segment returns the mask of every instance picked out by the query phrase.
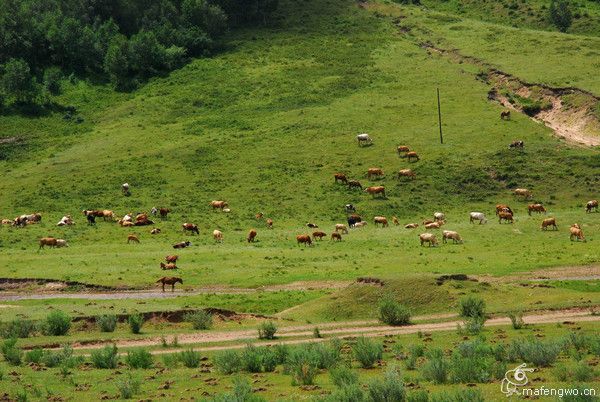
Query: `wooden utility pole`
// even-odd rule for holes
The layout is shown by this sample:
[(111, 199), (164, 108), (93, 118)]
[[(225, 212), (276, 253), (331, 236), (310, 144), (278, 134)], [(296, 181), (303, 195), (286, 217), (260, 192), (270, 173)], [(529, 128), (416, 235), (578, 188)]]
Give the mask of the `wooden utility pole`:
[(440, 95), (439, 88), (437, 88), (437, 95), (438, 115), (439, 130), (440, 136), (440, 143), (443, 144), (442, 122), (441, 118)]

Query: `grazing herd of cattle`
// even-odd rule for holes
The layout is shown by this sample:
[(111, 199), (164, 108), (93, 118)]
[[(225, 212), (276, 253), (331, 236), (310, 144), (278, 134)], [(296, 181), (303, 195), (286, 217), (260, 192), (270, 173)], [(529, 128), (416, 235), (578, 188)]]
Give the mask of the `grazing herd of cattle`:
[[(83, 214), (86, 218), (88, 225), (96, 225), (96, 217), (111, 222), (117, 221), (121, 227), (148, 226), (156, 224), (150, 217), (158, 217), (166, 221), (171, 210), (167, 208), (159, 208), (153, 207), (150, 213), (128, 213), (118, 220), (112, 210), (82, 210)], [(347, 214), (347, 224), (336, 223), (334, 230), (329, 236), (332, 241), (342, 241), (342, 234), (349, 234), (349, 229), (355, 229), (367, 225), (366, 221), (356, 213), (356, 208), (348, 203), (345, 207)], [(2, 219), (1, 224), (23, 227), (41, 222), (42, 218), (40, 213), (21, 215), (12, 220)], [(296, 240), (298, 245), (312, 246), (314, 241), (319, 241), (329, 235), (321, 230), (315, 230), (311, 234), (298, 234)], [(514, 212), (508, 205), (498, 204), (495, 212), (499, 222), (514, 223)], [(421, 223), (426, 230), (441, 229), (446, 222), (445, 213), (435, 212), (432, 220), (426, 220)], [(359, 180), (350, 180), (345, 173), (334, 173), (334, 182), (347, 185), (349, 189), (364, 189)], [(66, 240), (49, 237), (39, 239), (39, 249), (46, 247), (68, 247)], [(419, 155), (407, 146), (403, 145), (397, 147), (396, 151), (399, 157), (416, 162), (420, 160)], [(463, 239), (458, 232), (450, 230), (442, 230), (442, 242), (462, 243)], [(439, 244), (435, 234), (430, 232), (418, 234), (420, 245), (436, 246)], [(177, 270), (178, 255), (168, 255), (164, 262), (160, 262), (160, 268), (164, 270)], [(161, 277), (157, 282), (162, 284), (163, 292), (166, 285), (170, 285), (173, 291), (176, 283), (184, 283), (180, 277)], [(570, 228), (570, 240), (586, 240), (579, 224), (575, 223)], [(365, 193), (386, 198), (385, 187), (378, 185), (364, 188)], [(470, 212), (469, 217), (470, 223), (486, 224), (488, 220), (483, 212)], [(199, 235), (200, 231), (197, 224), (185, 222), (181, 226), (184, 234)], [(366, 171), (367, 180), (378, 179), (384, 176), (384, 169), (373, 167)], [(215, 200), (208, 205), (215, 211), (230, 212), (228, 202)], [(526, 201), (534, 197), (529, 189), (519, 188), (514, 190), (514, 196)], [(540, 203), (528, 204), (528, 215), (546, 213), (546, 208)], [(416, 173), (411, 169), (400, 169), (395, 177), (399, 179), (406, 178), (412, 180), (416, 179)], [(558, 230), (556, 219), (552, 217), (542, 220), (541, 230), (553, 229)], [(374, 216), (373, 221), (374, 226), (384, 228), (390, 226), (385, 216)], [(358, 134), (357, 139), (359, 146), (372, 145), (373, 141), (368, 134)], [(592, 200), (586, 203), (586, 213), (598, 212), (598, 200)], [(62, 217), (56, 226), (69, 226), (75, 224), (70, 214)], [(255, 219), (264, 221), (268, 229), (273, 229), (273, 220), (269, 218), (265, 219), (263, 213), (257, 213)], [(213, 239), (218, 243), (222, 243), (225, 235), (219, 230), (213, 230)], [(257, 236), (257, 231), (251, 228), (246, 238), (248, 243), (254, 242)], [(141, 243), (137, 234), (128, 234), (126, 243)], [(183, 241), (173, 245), (173, 249), (182, 249), (190, 246), (191, 242)], [(125, 183), (122, 187), (123, 194), (127, 196), (131, 195), (129, 184)], [(523, 148), (523, 141), (515, 141), (510, 144), (510, 148)], [(407, 229), (415, 229), (419, 227), (419, 223), (408, 223), (403, 226)], [(311, 229), (319, 229), (318, 224), (307, 222), (306, 226)], [(153, 235), (161, 234), (161, 229), (154, 227), (149, 233)], [(398, 218), (394, 215), (391, 222), (397, 226), (401, 225)], [(502, 118), (510, 118), (510, 113)]]

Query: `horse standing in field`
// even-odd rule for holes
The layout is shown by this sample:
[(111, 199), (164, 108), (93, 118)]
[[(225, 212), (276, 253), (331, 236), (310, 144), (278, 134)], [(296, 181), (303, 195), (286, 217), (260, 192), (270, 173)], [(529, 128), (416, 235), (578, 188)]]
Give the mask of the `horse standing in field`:
[(180, 283), (183, 284), (183, 280), (181, 278), (177, 277), (162, 277), (155, 283), (162, 283), (162, 291), (165, 292), (165, 285), (171, 285), (172, 287), (172, 292), (174, 292), (174, 288), (176, 283)]

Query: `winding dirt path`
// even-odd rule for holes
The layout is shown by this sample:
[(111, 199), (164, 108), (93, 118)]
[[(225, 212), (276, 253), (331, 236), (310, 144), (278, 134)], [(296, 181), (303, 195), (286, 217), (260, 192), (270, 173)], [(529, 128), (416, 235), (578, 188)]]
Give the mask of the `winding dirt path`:
[[(261, 345), (292, 344), (318, 342), (336, 337), (349, 338), (360, 336), (371, 337), (376, 337), (424, 332), (453, 331), (463, 321), (454, 319), (449, 321), (430, 323), (423, 323), (407, 326), (398, 327), (378, 325), (377, 321), (357, 321), (304, 325), (281, 328), (278, 332), (278, 340), (265, 342), (257, 342)], [(200, 345), (194, 349), (200, 351), (213, 351), (244, 348), (248, 342), (256, 342), (256, 330), (240, 330), (236, 331), (201, 332), (177, 335), (177, 340), (180, 345)], [(578, 309), (569, 309), (522, 316), (526, 324), (558, 323), (563, 322), (593, 322), (600, 321), (600, 316), (591, 314), (590, 311)], [(124, 340), (114, 342), (119, 348), (160, 346), (161, 338), (150, 338), (141, 340)], [(74, 344), (73, 349), (78, 350), (91, 350), (100, 348), (113, 343), (109, 341), (105, 341), (92, 344)], [(511, 323), (508, 317), (495, 317), (486, 321), (485, 326), (489, 327), (507, 325)], [(152, 350), (153, 354), (173, 353), (182, 349), (170, 349)], [(317, 325), (324, 338), (315, 339), (312, 332)], [(445, 315), (415, 317), (415, 321), (449, 316)], [(213, 343), (229, 343), (225, 345), (200, 346)], [(165, 338), (169, 342), (173, 342), (174, 336)]]

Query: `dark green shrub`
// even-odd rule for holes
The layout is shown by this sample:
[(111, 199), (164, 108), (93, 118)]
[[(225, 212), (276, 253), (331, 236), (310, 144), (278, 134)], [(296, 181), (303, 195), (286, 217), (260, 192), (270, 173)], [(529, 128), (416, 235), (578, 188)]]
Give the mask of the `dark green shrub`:
[(40, 348), (35, 348), (25, 353), (24, 361), (27, 363), (34, 363), (38, 364), (41, 363), (44, 356), (44, 350)]
[(389, 367), (385, 372), (383, 380), (377, 379), (369, 383), (368, 392), (369, 401), (375, 402), (404, 401), (406, 397), (406, 394), (403, 382), (397, 369), (393, 367)]
[(472, 356), (466, 357), (462, 356), (458, 353), (454, 353), (450, 360), (450, 381), (454, 383), (482, 383), (489, 382), (492, 377), (492, 367), (493, 359), (480, 356)]
[(141, 331), (142, 325), (143, 327), (144, 320), (143, 316), (139, 314), (133, 314), (128, 317), (128, 323), (130, 327), (131, 332), (134, 334), (139, 334)]
[(17, 366), (21, 364), (22, 360), (23, 352), (16, 345), (18, 339), (12, 338), (13, 339), (8, 339), (3, 342), (0, 348), (0, 350), (6, 362), (13, 366)]
[(311, 385), (314, 383), (314, 379), (317, 373), (317, 369), (314, 357), (314, 355), (309, 348), (303, 345), (292, 349), (289, 353), (285, 364), (284, 371), (292, 375), (292, 385)]
[(474, 296), (468, 296), (461, 299), (460, 302), (460, 315), (466, 318), (481, 317), (485, 317), (485, 304), (484, 300), (478, 297)]
[(262, 322), (258, 329), (258, 338), (261, 339), (275, 339), (275, 334), (277, 330), (277, 327), (272, 321)]
[(140, 392), (141, 383), (139, 379), (133, 378), (130, 374), (123, 379), (117, 382), (117, 387), (119, 391), (120, 395), (122, 399), (131, 399), (132, 397)]
[(273, 347), (274, 354), (275, 353), (277, 364), (283, 364), (285, 363), (290, 350), (290, 346), (283, 344), (278, 344)]
[(579, 362), (573, 367), (572, 374), (574, 380), (580, 382), (584, 382), (592, 380), (595, 376), (595, 372), (592, 367), (588, 366), (585, 362)]
[(407, 394), (406, 402), (429, 402), (429, 394), (424, 390), (417, 390)]
[(525, 326), (522, 316), (522, 312), (513, 312), (508, 314), (509, 319), (510, 318), (512, 325), (513, 329), (517, 330), (523, 328), (524, 324)]
[(62, 73), (60, 69), (56, 67), (51, 67), (44, 70), (43, 80), (43, 84), (45, 89), (52, 95), (59, 95), (61, 92), (61, 85), (60, 81), (62, 78)]
[(71, 319), (69, 315), (59, 310), (57, 310), (52, 312), (47, 316), (44, 327), (44, 332), (46, 335), (57, 336), (62, 336), (67, 334), (70, 328), (71, 324)]
[(195, 368), (199, 367), (201, 361), (201, 357), (200, 353), (191, 349), (189, 349), (184, 351), (180, 352), (179, 356), (179, 360), (182, 362), (185, 367), (190, 368)]
[(444, 358), (440, 356), (433, 356), (423, 365), (423, 377), (427, 380), (431, 381), (436, 384), (443, 384), (447, 382), (448, 376), (448, 365)]
[(572, 384), (566, 387), (571, 390), (570, 395), (565, 394), (561, 400), (563, 402), (597, 402), (599, 398), (595, 395), (585, 395), (590, 392), (588, 391), (594, 388), (594, 386), (590, 384), (584, 384), (579, 383), (575, 384)]
[(546, 342), (543, 342), (534, 338), (526, 340), (513, 341), (509, 347), (508, 354), (511, 361), (521, 361), (534, 364), (537, 367), (547, 367), (555, 362), (562, 349), (562, 344), (550, 341)]
[(252, 388), (248, 380), (242, 377), (237, 376), (233, 378), (233, 389), (231, 393), (226, 393), (215, 396), (212, 400), (214, 402), (262, 402), (266, 400), (253, 393)]
[(238, 352), (234, 350), (226, 350), (215, 354), (213, 361), (215, 366), (218, 371), (223, 374), (230, 374), (239, 372), (242, 368), (242, 362), (240, 356)]
[(379, 320), (388, 325), (398, 326), (401, 325), (406, 325), (410, 324), (411, 313), (409, 309), (405, 306), (401, 304), (396, 301), (390, 296), (385, 296), (382, 300), (379, 305)]
[(327, 397), (323, 399), (323, 401), (332, 402), (361, 402), (365, 401), (365, 395), (362, 389), (359, 384), (345, 384), (339, 387)]
[(341, 357), (341, 345), (333, 341), (328, 345), (324, 343), (309, 344), (309, 349), (311, 350), (316, 367), (320, 369), (326, 369), (331, 367), (338, 363)]
[(249, 343), (244, 350), (241, 355), (242, 365), (243, 369), (251, 373), (257, 373), (261, 372), (262, 368), (262, 355), (260, 350)]
[(175, 368), (180, 360), (176, 354), (163, 354), (162, 356), (162, 360), (165, 367), (171, 368)]
[(572, 21), (572, 13), (570, 9), (569, 2), (566, 0), (552, 0), (550, 4), (549, 11), (549, 18), (552, 23), (562, 32), (566, 32), (571, 25)]
[(61, 350), (57, 351), (45, 351), (42, 358), (42, 362), (45, 366), (50, 368), (64, 365), (71, 368), (75, 367), (83, 361), (83, 358), (80, 356), (74, 356), (72, 347), (69, 345), (65, 345)]
[(16, 319), (10, 322), (0, 324), (0, 333), (3, 338), (28, 338), (35, 330), (35, 325), (31, 320)]
[(578, 332), (570, 332), (566, 340), (566, 344), (572, 346), (575, 350), (580, 351), (588, 349), (591, 345), (592, 341), (586, 334)]
[(358, 374), (346, 365), (345, 364), (341, 364), (334, 367), (330, 369), (330, 376), (333, 384), (340, 388), (346, 386), (351, 385), (358, 384)]
[(275, 351), (270, 348), (261, 348), (262, 360), (262, 367), (264, 372), (273, 372), (278, 364), (278, 359)]
[(376, 362), (382, 358), (383, 351), (383, 347), (382, 343), (376, 342), (364, 337), (360, 337), (356, 342), (353, 348), (354, 357), (355, 357), (363, 368), (370, 368), (374, 366)]
[(147, 369), (153, 367), (153, 359), (152, 354), (145, 349), (141, 348), (140, 349), (136, 349), (128, 352), (126, 359), (126, 362), (129, 367), (135, 369)]
[(97, 317), (96, 318), (96, 323), (101, 332), (106, 332), (108, 333), (113, 332), (116, 328), (117, 323), (117, 319), (116, 315), (102, 315)]
[(91, 360), (92, 364), (95, 368), (102, 369), (113, 369), (117, 367), (119, 358), (118, 353), (117, 347), (113, 344), (114, 345), (106, 345), (104, 348), (92, 351), (91, 354)]
[(213, 318), (211, 314), (203, 310), (201, 310), (194, 312), (185, 314), (184, 320), (191, 323), (193, 328), (197, 330), (207, 330), (211, 328), (213, 324)]

